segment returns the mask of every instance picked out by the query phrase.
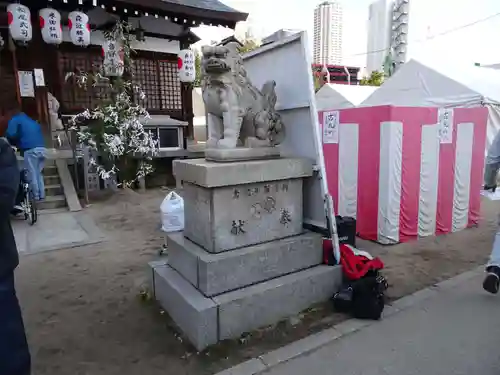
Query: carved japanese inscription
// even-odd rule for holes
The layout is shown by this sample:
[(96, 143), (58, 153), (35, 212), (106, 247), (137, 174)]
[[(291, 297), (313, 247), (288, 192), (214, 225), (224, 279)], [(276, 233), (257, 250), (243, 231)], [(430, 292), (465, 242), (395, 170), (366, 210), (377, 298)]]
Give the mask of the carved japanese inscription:
[[(263, 220), (265, 216), (273, 215), (278, 209), (279, 221), (281, 225), (286, 226), (292, 221), (291, 212), (287, 209), (278, 207), (278, 203), (280, 194), (287, 194), (289, 191), (289, 185), (288, 181), (278, 181), (280, 182), (267, 183), (260, 186), (236, 187), (232, 191), (232, 200), (243, 200), (242, 204), (249, 204), (250, 214), (249, 220)], [(245, 220), (237, 219), (231, 220), (230, 233), (235, 236), (246, 233), (244, 228)]]
[(245, 232), (244, 228), (245, 222), (246, 221), (240, 220), (233, 220), (232, 223), (231, 234), (236, 235), (244, 234)]

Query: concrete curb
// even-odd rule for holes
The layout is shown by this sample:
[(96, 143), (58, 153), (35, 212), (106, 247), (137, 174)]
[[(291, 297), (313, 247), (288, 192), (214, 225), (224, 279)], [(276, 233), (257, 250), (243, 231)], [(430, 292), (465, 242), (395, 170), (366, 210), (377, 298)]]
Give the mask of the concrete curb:
[[(345, 336), (360, 330), (368, 326), (379, 323), (376, 321), (370, 321), (350, 319), (323, 331), (309, 336), (273, 351), (247, 361), (214, 375), (254, 375), (261, 374), (280, 364), (284, 363), (301, 356), (306, 355)], [(385, 307), (383, 317), (387, 318), (421, 303), (433, 297), (435, 297), (440, 293), (448, 291), (484, 272), (484, 265), (472, 270), (471, 270), (402, 298)]]

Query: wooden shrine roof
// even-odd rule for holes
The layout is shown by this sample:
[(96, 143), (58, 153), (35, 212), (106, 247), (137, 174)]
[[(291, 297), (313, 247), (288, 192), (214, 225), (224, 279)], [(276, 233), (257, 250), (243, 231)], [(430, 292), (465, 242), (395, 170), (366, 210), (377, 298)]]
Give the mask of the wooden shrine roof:
[(237, 43), (240, 47), (243, 47), (243, 43), (233, 35), (232, 35), (228, 37), (227, 37), (220, 41), (217, 45), (222, 46), (223, 46), (229, 43), (233, 42)]
[[(120, 15), (128, 15), (132, 16), (137, 13), (160, 17), (168, 17), (171, 21), (191, 27), (195, 27), (204, 24), (217, 26), (218, 25), (234, 28), (237, 22), (246, 20), (249, 14), (240, 12), (224, 4), (218, 0), (54, 0), (50, 1), (46, 0), (25, 0), (22, 2), (31, 7), (42, 8), (48, 6), (58, 9), (73, 10), (80, 8), (85, 11), (89, 10), (95, 7), (103, 7), (108, 11), (112, 11)], [(7, 0), (7, 2), (17, 2), (13, 0)]]
[(234, 27), (237, 22), (247, 20), (248, 14), (240, 12), (228, 6), (217, 0), (108, 0), (120, 3), (126, 3), (130, 4), (136, 8), (148, 8), (152, 11), (171, 13), (175, 13), (187, 17), (192, 17), (203, 21), (199, 21), (208, 24), (220, 25)]

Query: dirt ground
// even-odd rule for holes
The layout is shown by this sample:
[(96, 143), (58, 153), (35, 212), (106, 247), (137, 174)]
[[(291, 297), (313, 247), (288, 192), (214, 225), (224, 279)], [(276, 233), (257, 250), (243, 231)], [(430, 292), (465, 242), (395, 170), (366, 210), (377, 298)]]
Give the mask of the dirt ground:
[[(17, 287), (22, 305), (34, 362), (34, 373), (38, 375), (147, 375), (172, 374), (209, 375), (318, 331), (347, 318), (334, 312), (329, 303), (319, 305), (296, 317), (238, 340), (223, 343), (203, 353), (196, 353), (176, 332), (169, 319), (154, 302), (143, 300), (140, 296), (147, 284), (147, 262), (158, 258), (158, 250), (163, 242), (159, 226), (159, 206), (166, 190), (153, 190), (143, 194), (125, 192), (94, 204), (86, 209), (110, 239), (100, 244), (22, 257), (17, 274)], [(496, 226), (496, 217), (500, 203), (484, 200), (483, 205), (483, 220), (479, 227), (453, 234), (390, 247), (384, 247), (360, 240), (357, 246), (380, 256), (386, 265), (385, 274), (390, 282), (389, 297), (395, 299), (470, 269), (485, 262), (489, 253)]]

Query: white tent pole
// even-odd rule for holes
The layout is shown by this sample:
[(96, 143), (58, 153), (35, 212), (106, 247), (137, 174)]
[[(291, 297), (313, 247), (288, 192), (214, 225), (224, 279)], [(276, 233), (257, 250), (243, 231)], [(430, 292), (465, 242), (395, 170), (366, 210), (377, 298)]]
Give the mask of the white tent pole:
[(352, 84), (351, 83), (351, 79), (350, 74), (346, 66), (344, 66), (344, 71), (345, 71), (347, 75), (348, 85)]

